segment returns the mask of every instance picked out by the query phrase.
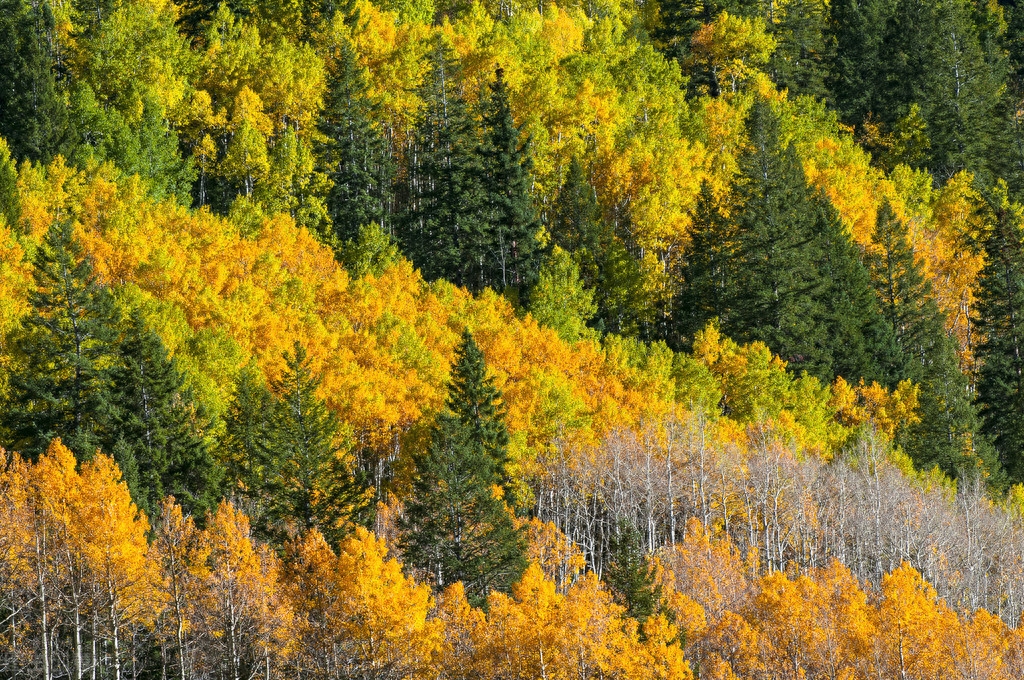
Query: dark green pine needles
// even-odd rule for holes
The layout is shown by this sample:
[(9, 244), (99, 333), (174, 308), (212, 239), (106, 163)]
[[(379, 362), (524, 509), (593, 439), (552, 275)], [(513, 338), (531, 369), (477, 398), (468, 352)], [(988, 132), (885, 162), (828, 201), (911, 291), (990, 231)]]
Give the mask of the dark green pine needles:
[(475, 605), (483, 605), (490, 591), (507, 591), (519, 578), (527, 566), (525, 538), (497, 491), (508, 487), (504, 472), (508, 440), (500, 394), (487, 374), (483, 356), (468, 330), (458, 351), (445, 410), (438, 417), (427, 450), (416, 458), (416, 477), (402, 524), (404, 531), (402, 547), (407, 562), (430, 575), (439, 590), (462, 580), (468, 600)]

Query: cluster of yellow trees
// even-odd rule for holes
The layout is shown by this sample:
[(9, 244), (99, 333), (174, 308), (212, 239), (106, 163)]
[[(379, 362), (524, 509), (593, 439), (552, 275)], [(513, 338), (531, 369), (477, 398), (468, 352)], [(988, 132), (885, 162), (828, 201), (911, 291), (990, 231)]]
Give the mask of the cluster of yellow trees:
[(664, 680), (752, 678), (1017, 678), (1024, 672), (1024, 634), (983, 610), (960, 616), (937, 598), (934, 589), (906, 564), (884, 576), (878, 588), (866, 588), (840, 563), (799, 573), (791, 569), (760, 574), (756, 558), (743, 558), (729, 539), (715, 539), (695, 518), (687, 526), (684, 539), (661, 549), (650, 565), (662, 592), (663, 608), (641, 624), (629, 617), (593, 572), (584, 571), (582, 554), (552, 525), (535, 520), (529, 525), (532, 564), (510, 595), (491, 594), (485, 610), (470, 607), (458, 583), (434, 598), (428, 586), (405, 574), (384, 541), (361, 527), (333, 550), (316, 531), (292, 539), (280, 555), (252, 539), (247, 518), (226, 501), (199, 526), (168, 497), (155, 528), (138, 512), (112, 460), (101, 454), (77, 468), (73, 455), (56, 440), (35, 465), (10, 454), (0, 480), (0, 668), (7, 677), (124, 677), (237, 678), (270, 677), (341, 678), (607, 678)]

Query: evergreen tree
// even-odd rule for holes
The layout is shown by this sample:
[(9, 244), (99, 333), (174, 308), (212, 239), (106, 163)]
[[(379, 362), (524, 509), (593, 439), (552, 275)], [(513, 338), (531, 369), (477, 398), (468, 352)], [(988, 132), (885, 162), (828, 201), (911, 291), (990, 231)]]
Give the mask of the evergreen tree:
[(797, 371), (804, 369), (828, 380), (828, 357), (821, 352), (825, 342), (824, 308), (821, 303), (826, 286), (817, 265), (821, 258), (820, 241), (816, 237), (815, 225), (817, 213), (805, 181), (802, 167), (792, 144), (784, 147), (781, 142), (778, 118), (766, 102), (757, 101), (752, 109), (746, 126), (752, 148), (739, 159), (742, 179), (737, 189), (740, 205), (735, 270), (737, 274), (733, 309), (722, 329), (730, 336), (747, 341), (763, 341)]
[(711, 23), (725, 10), (731, 15), (749, 17), (758, 16), (761, 11), (761, 0), (666, 0), (659, 5), (659, 24), (652, 33), (656, 43), (668, 57), (681, 61), (689, 54), (691, 37), (702, 25)]
[(264, 495), (267, 505), (261, 528), (269, 535), (280, 540), (297, 532), (316, 528), (334, 545), (351, 530), (353, 521), (365, 520), (369, 499), (365, 487), (353, 474), (345, 458), (346, 442), (341, 426), (335, 415), (317, 395), (321, 379), (313, 375), (305, 349), (297, 342), (293, 353), (285, 353), (286, 370), (282, 377), (272, 383), (271, 389), (276, 395), (264, 433), (256, 442), (256, 448), (261, 451), (256, 460), (264, 462)]
[(469, 601), (478, 606), (484, 604), (490, 591), (507, 591), (519, 578), (527, 566), (525, 538), (495, 490), (503, 487), (508, 438), (500, 394), (488, 376), (482, 354), (467, 330), (457, 355), (445, 411), (438, 416), (427, 451), (416, 457), (416, 476), (403, 520), (402, 548), (408, 563), (431, 575), (438, 590), (462, 580)]
[(200, 405), (194, 400), (182, 375), (157, 334), (148, 327), (137, 313), (131, 317), (125, 336), (117, 344), (116, 359), (110, 372), (111, 388), (104, 430), (104, 449), (112, 453), (122, 470), (127, 470), (126, 478), (136, 504), (151, 517), (155, 517), (161, 501), (166, 495), (173, 495), (186, 511), (199, 519), (214, 509), (219, 498), (223, 471), (212, 455), (202, 431), (210, 425)]
[(994, 445), (998, 458), (1012, 481), (1024, 483), (1024, 232), (1022, 211), (1018, 205), (1009, 202), (1004, 194), (997, 197), (995, 222), (984, 243), (986, 262), (979, 279), (978, 303), (976, 307), (978, 332), (983, 339), (977, 346), (978, 371), (977, 398), (983, 422), (982, 431)]
[(387, 229), (395, 170), (391, 155), (381, 130), (374, 122), (374, 112), (367, 96), (367, 84), (353, 47), (348, 40), (342, 40), (335, 59), (336, 66), (331, 76), (324, 110), (320, 118), (319, 128), (324, 137), (318, 156), (319, 169), (333, 182), (326, 202), (333, 227), (332, 241), (336, 245), (355, 238), (362, 226), (373, 223)]
[(770, 69), (776, 85), (781, 89), (787, 89), (791, 97), (806, 95), (823, 98), (827, 95), (825, 81), (828, 65), (827, 19), (828, 5), (821, 0), (793, 0), (784, 6), (777, 23), (772, 26), (772, 31), (778, 41), (778, 46), (770, 61)]
[(679, 302), (676, 307), (676, 328), (681, 346), (689, 346), (695, 334), (704, 328), (711, 319), (718, 318), (722, 325), (730, 326), (730, 314), (736, 276), (734, 269), (738, 235), (735, 222), (724, 216), (708, 182), (703, 182), (693, 214), (691, 242), (686, 252), (681, 274), (683, 281)]
[(893, 385), (892, 380), (896, 367), (898, 351), (892, 329), (883, 315), (872, 285), (870, 273), (861, 259), (860, 250), (852, 241), (837, 212), (827, 197), (819, 194), (815, 200), (818, 210), (817, 236), (821, 241), (822, 259), (818, 266), (826, 285), (822, 299), (826, 307), (824, 359), (828, 361), (828, 377), (841, 376), (855, 384), (859, 379)]
[(15, 162), (11, 155), (9, 147), (4, 139), (0, 136), (0, 223), (5, 223), (10, 229), (15, 229), (21, 214), (20, 203), (20, 198), (17, 186), (18, 172)]
[(101, 443), (100, 434), (109, 391), (108, 371), (115, 328), (111, 295), (96, 279), (90, 262), (74, 237), (71, 221), (63, 220), (51, 225), (36, 254), (33, 269), (34, 290), (29, 293), (30, 311), (13, 337), (14, 355), (18, 358), (9, 375), (10, 391), (8, 398), (8, 448), (34, 457), (42, 453), (53, 438), (59, 437), (81, 458), (90, 458)]
[(550, 228), (553, 243), (572, 255), (580, 267), (580, 275), (585, 286), (595, 288), (601, 284), (605, 256), (611, 247), (614, 237), (611, 229), (604, 224), (594, 188), (588, 181), (582, 163), (574, 155), (567, 169), (566, 176), (553, 206)]
[(475, 127), (460, 89), (460, 74), (450, 47), (439, 36), (431, 54), (431, 66), (421, 90), (424, 105), (414, 133), (414, 140), (407, 156), (410, 160), (407, 175), (408, 206), (401, 222), (400, 245), (427, 280), (445, 279), (477, 291), (485, 284), (484, 266), (491, 255), (489, 225), (484, 216), (484, 193), (481, 184), (482, 173)]
[(967, 379), (960, 369), (954, 341), (945, 333), (943, 316), (932, 296), (930, 284), (921, 273), (907, 238), (906, 227), (896, 217), (888, 203), (884, 202), (879, 210), (875, 239), (879, 251), (867, 259), (884, 315), (893, 331), (898, 352), (894, 381), (910, 380), (920, 385), (920, 422), (906, 428), (897, 439), (919, 468), (927, 469), (937, 465), (946, 473), (955, 476), (987, 471), (995, 474), (998, 468), (991, 450), (977, 436), (977, 415), (969, 397)]
[(263, 518), (267, 516), (269, 504), (269, 482), (273, 468), (270, 452), (267, 446), (270, 417), (274, 407), (273, 397), (266, 385), (259, 369), (253, 362), (240, 371), (224, 418), (225, 428), (222, 457), (226, 470), (226, 491), (233, 502), (253, 518)]
[(484, 284), (501, 290), (511, 286), (528, 286), (536, 280), (540, 257), (540, 250), (537, 235), (540, 225), (535, 212), (530, 192), (532, 166), (527, 143), (520, 144), (520, 133), (513, 120), (502, 69), (498, 68), (483, 110), (483, 137), (480, 152), (483, 175), (482, 183), (485, 194), (485, 213), (489, 228), (489, 239), (487, 259), (482, 272)]
[(621, 521), (610, 542), (609, 549), (609, 561), (602, 577), (612, 591), (618, 604), (626, 608), (626, 615), (638, 621), (641, 625), (661, 609), (662, 587), (655, 582), (653, 573), (643, 548), (640, 534), (633, 525), (625, 521)]
[(63, 147), (67, 125), (67, 114), (54, 71), (53, 61), (48, 42), (55, 29), (50, 3), (24, 0), (0, 0), (0, 107), (0, 137), (6, 138), (14, 158), (47, 161)]

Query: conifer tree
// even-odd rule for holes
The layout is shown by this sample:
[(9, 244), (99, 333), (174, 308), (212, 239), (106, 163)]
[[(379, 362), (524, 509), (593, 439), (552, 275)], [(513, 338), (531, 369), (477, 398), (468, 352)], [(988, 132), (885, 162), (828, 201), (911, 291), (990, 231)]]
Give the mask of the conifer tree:
[(476, 291), (486, 285), (484, 274), (486, 262), (491, 255), (489, 225), (484, 214), (484, 193), (481, 184), (482, 172), (475, 126), (461, 92), (459, 69), (451, 49), (439, 36), (431, 53), (430, 69), (421, 90), (424, 106), (414, 133), (413, 147), (406, 156), (410, 159), (407, 175), (408, 206), (401, 221), (399, 244), (428, 281), (443, 278)]
[(126, 476), (134, 500), (143, 511), (154, 517), (164, 496), (173, 495), (188, 513), (201, 518), (214, 509), (219, 498), (223, 471), (213, 456), (203, 434), (209, 423), (201, 407), (193, 398), (180, 371), (160, 339), (136, 312), (130, 320), (124, 337), (117, 343), (116, 358), (110, 372), (111, 386), (104, 426), (104, 449), (112, 453), (122, 470), (130, 471)]
[(676, 307), (676, 328), (681, 346), (688, 346), (696, 333), (703, 329), (710, 320), (716, 318), (726, 327), (730, 326), (730, 314), (736, 276), (734, 269), (738, 234), (735, 222), (724, 215), (708, 183), (703, 182), (693, 214), (693, 226), (691, 242), (686, 252), (681, 274), (683, 280), (679, 303)]
[(50, 3), (21, 0), (0, 0), (0, 114), (0, 137), (6, 138), (14, 158), (47, 161), (63, 147), (67, 124), (67, 115), (54, 71), (53, 59), (48, 44), (48, 38), (54, 30), (54, 21)]
[(332, 242), (339, 244), (356, 238), (361, 227), (372, 222), (388, 229), (395, 168), (382, 132), (373, 121), (373, 108), (367, 97), (367, 84), (353, 47), (348, 40), (342, 40), (335, 58), (336, 67), (331, 76), (324, 110), (320, 118), (319, 129), (324, 137), (318, 156), (319, 169), (333, 182), (327, 198), (328, 209), (333, 227)]
[(269, 422), (274, 405), (273, 397), (266, 385), (261, 372), (253, 362), (242, 369), (236, 379), (231, 399), (224, 417), (225, 429), (222, 458), (226, 469), (226, 492), (233, 503), (244, 509), (250, 517), (261, 518), (266, 516), (270, 500), (268, 496), (271, 465), (270, 452), (267, 447)]
[(486, 374), (485, 359), (467, 330), (457, 354), (445, 410), (438, 416), (427, 450), (416, 457), (416, 476), (402, 523), (403, 533), (402, 546), (407, 562), (430, 575), (439, 591), (458, 581), (463, 581), (469, 602), (480, 606), (491, 591), (507, 591), (519, 578), (527, 566), (525, 539), (496, 490), (503, 488), (508, 439), (500, 393)]
[(580, 267), (580, 275), (585, 286), (595, 288), (602, 284), (604, 260), (614, 238), (612, 230), (604, 224), (594, 188), (587, 179), (584, 167), (577, 156), (573, 156), (566, 171), (566, 176), (553, 206), (550, 228), (553, 243), (572, 255)]
[(822, 0), (792, 0), (783, 7), (777, 24), (771, 26), (778, 41), (778, 46), (770, 61), (770, 69), (776, 85), (781, 89), (787, 89), (791, 97), (806, 95), (822, 98), (826, 96), (825, 80), (827, 71), (828, 48), (826, 28), (827, 24), (828, 4)]
[(983, 340), (977, 346), (977, 358), (980, 365), (977, 386), (977, 398), (983, 423), (982, 431), (993, 444), (1000, 462), (1012, 481), (1024, 482), (1024, 232), (1022, 211), (1019, 205), (1010, 203), (1004, 193), (996, 198), (994, 225), (984, 242), (986, 262), (979, 279), (977, 314), (977, 328)]
[(20, 206), (20, 198), (17, 186), (18, 173), (15, 161), (12, 157), (7, 142), (0, 136), (0, 220), (11, 228), (15, 228), (21, 213)]
[(886, 0), (832, 0), (830, 4), (828, 38), (834, 47), (830, 54), (828, 75), (826, 81), (830, 94), (831, 103), (839, 112), (841, 119), (852, 125), (861, 125), (871, 113), (877, 115), (879, 111), (881, 52), (889, 16), (886, 9), (889, 4)]
[(777, 116), (765, 101), (757, 101), (749, 114), (747, 129), (752, 148), (739, 159), (742, 179), (737, 189), (740, 205), (735, 270), (737, 274), (733, 310), (722, 330), (739, 339), (763, 341), (797, 371), (804, 369), (827, 378), (823, 367), (828, 362), (819, 349), (825, 346), (822, 299), (825, 285), (817, 266), (821, 258), (820, 243), (815, 234), (816, 211), (806, 184), (801, 164), (792, 145), (783, 146)]
[(104, 412), (109, 393), (108, 373), (115, 330), (113, 304), (109, 291), (97, 281), (91, 263), (74, 237), (70, 220), (60, 220), (51, 226), (37, 251), (33, 265), (34, 290), (29, 293), (30, 311), (12, 340), (17, 359), (9, 374), (10, 388), (7, 409), (7, 447), (33, 457), (42, 453), (53, 438), (60, 437), (79, 458), (90, 459), (99, 445)]
[(286, 370), (282, 377), (272, 383), (271, 390), (276, 395), (263, 437), (255, 445), (264, 452), (258, 459), (265, 461), (264, 478), (267, 506), (262, 529), (280, 541), (292, 533), (316, 529), (332, 543), (336, 543), (350, 532), (355, 522), (363, 521), (368, 508), (368, 496), (364, 486), (354, 475), (345, 458), (346, 446), (344, 433), (336, 416), (317, 395), (321, 379), (312, 373), (306, 350), (297, 341), (293, 352), (285, 354)]
[(898, 352), (895, 381), (910, 380), (920, 385), (920, 422), (905, 429), (897, 439), (919, 468), (928, 469), (937, 465), (948, 474), (954, 475), (999, 472), (991, 450), (976, 434), (978, 426), (976, 411), (969, 397), (967, 379), (960, 370), (954, 342), (945, 332), (943, 316), (932, 296), (930, 283), (923, 277), (907, 238), (906, 227), (896, 217), (888, 202), (883, 202), (878, 215), (875, 239), (878, 251), (867, 259), (883, 314), (893, 331)]
[(643, 624), (661, 608), (662, 586), (655, 582), (651, 567), (648, 563), (638, 530), (631, 524), (625, 521), (620, 521), (617, 531), (613, 535), (609, 547), (609, 561), (603, 575), (604, 579), (613, 592), (618, 603), (626, 608), (626, 615)]
[(528, 286), (536, 280), (540, 259), (540, 253), (537, 235), (540, 225), (537, 219), (530, 192), (532, 166), (527, 143), (520, 143), (520, 132), (513, 119), (503, 71), (499, 66), (484, 106), (482, 121), (483, 134), (480, 152), (483, 174), (482, 183), (485, 194), (485, 213), (489, 228), (487, 263), (482, 274), (484, 283), (500, 290), (512, 286)]
[(823, 349), (823, 359), (828, 365), (827, 377), (843, 376), (849, 383), (856, 383), (860, 379), (896, 386), (892, 379), (896, 366), (898, 351), (892, 329), (886, 321), (872, 285), (870, 273), (862, 261), (859, 249), (852, 241), (837, 212), (827, 197), (819, 194), (815, 198), (818, 213), (816, 231), (821, 242), (822, 256), (819, 268), (825, 283), (823, 300), (826, 310), (824, 317), (826, 344)]

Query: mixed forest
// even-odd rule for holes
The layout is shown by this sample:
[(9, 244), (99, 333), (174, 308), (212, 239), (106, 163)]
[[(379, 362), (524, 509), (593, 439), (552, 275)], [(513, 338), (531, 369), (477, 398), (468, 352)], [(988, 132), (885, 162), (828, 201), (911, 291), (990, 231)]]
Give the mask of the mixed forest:
[(1024, 677), (1024, 4), (1005, 0), (224, 0), (0, 0), (0, 677), (33, 679), (690, 680), (1007, 679)]

